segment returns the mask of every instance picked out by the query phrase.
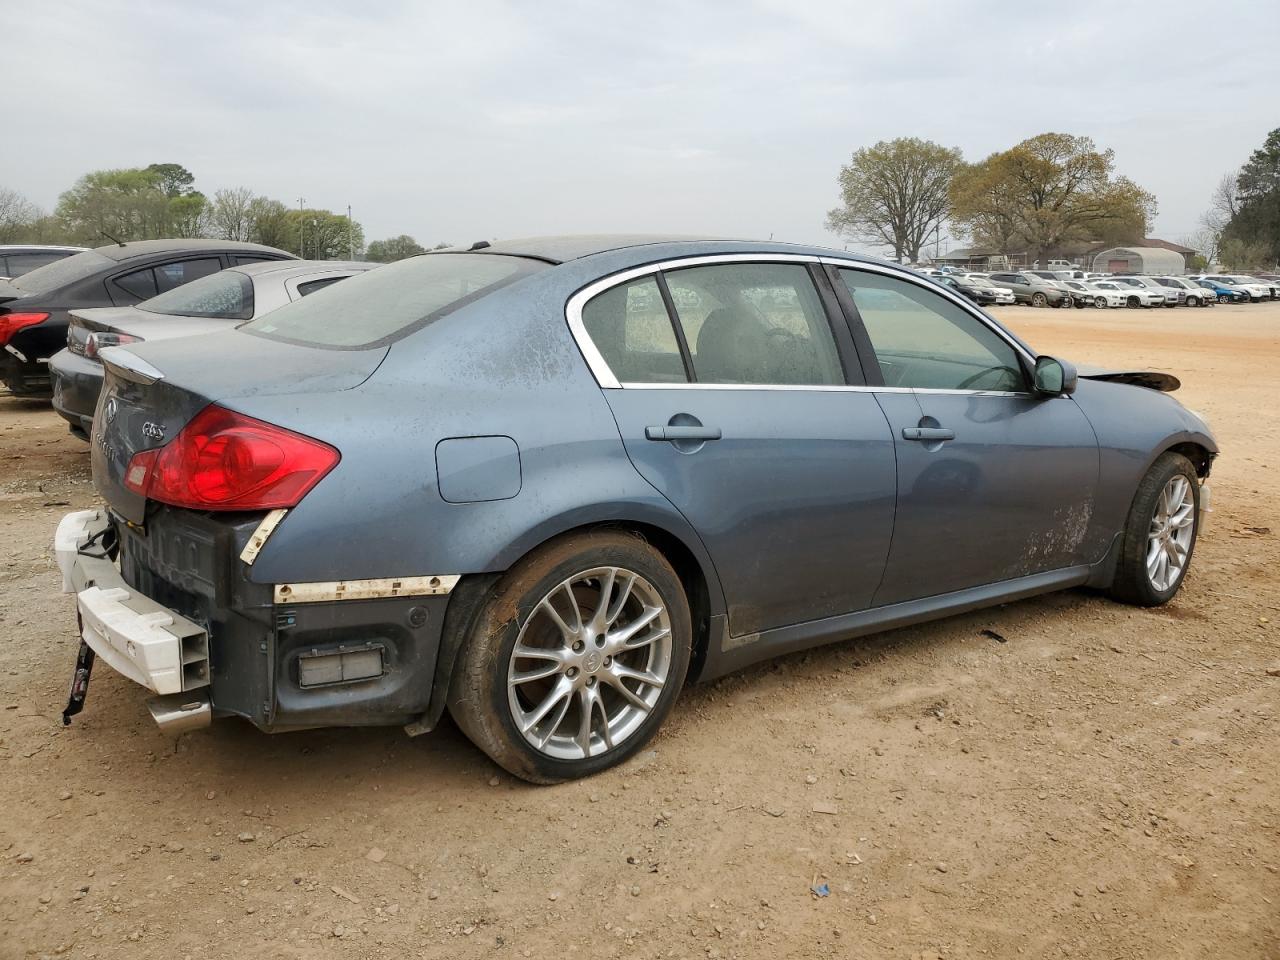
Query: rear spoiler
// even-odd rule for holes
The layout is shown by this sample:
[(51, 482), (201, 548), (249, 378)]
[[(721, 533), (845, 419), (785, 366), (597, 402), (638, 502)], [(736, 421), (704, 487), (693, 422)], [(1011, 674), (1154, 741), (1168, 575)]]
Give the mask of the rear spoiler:
[(0, 304), (14, 300), (21, 299), (29, 295), (16, 286), (10, 281), (6, 279), (0, 279)]
[(101, 352), (100, 359), (109, 371), (126, 380), (143, 385), (150, 385), (164, 378), (164, 373), (121, 347), (108, 347)]

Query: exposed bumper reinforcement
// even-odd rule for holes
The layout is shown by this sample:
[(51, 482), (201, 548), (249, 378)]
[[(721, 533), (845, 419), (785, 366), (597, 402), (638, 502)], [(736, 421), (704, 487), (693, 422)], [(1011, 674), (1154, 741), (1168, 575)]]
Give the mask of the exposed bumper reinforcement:
[(55, 552), (63, 577), (63, 592), (75, 593), (81, 624), (81, 637), (96, 655), (121, 674), (160, 695), (184, 695), (190, 703), (196, 690), (206, 701), (210, 675), (208, 637), (204, 628), (154, 601), (127, 585), (113, 560), (95, 550), (97, 540), (110, 524), (104, 512), (89, 510), (65, 515), (55, 533)]

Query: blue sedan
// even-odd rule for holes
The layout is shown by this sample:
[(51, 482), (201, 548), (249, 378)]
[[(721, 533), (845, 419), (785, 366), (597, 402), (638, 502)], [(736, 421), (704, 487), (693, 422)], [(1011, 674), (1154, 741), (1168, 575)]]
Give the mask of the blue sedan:
[(1170, 396), (1178, 381), (1163, 373), (1087, 371), (1037, 351), (961, 295), (897, 265), (828, 249), (772, 243), (591, 236), (510, 241), (418, 256), (354, 277), (225, 332), (103, 349), (106, 377), (89, 449), (101, 508), (67, 515), (55, 538), (66, 591), (75, 594), (82, 644), (66, 720), (83, 706), (95, 657), (153, 692), (152, 715), (173, 731), (235, 714), (270, 732), (329, 725), (400, 724), (415, 735), (433, 729), (446, 709), (480, 749), (513, 774), (543, 784), (592, 774), (629, 758), (655, 734), (686, 682), (711, 679), (777, 655), (1056, 590), (1090, 585), (1129, 605), (1164, 605), (1180, 590), (1192, 559), (1218, 446), (1205, 422)]

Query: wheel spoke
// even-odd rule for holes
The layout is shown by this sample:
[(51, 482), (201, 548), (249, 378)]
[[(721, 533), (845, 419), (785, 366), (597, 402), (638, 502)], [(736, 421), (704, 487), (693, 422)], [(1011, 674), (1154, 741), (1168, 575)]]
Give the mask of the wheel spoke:
[(1176, 529), (1182, 529), (1191, 526), (1194, 516), (1194, 503), (1185, 503), (1174, 514), (1170, 522), (1172, 527)]
[(550, 690), (545, 698), (532, 713), (528, 713), (522, 718), (521, 729), (523, 733), (529, 733), (551, 710), (560, 700), (568, 697), (572, 689), (568, 681), (562, 679)]
[(565, 695), (560, 701), (560, 706), (552, 722), (548, 725), (546, 733), (539, 740), (538, 745), (540, 749), (546, 745), (564, 720), (573, 699), (571, 696)]
[(618, 596), (606, 611), (605, 626), (612, 626), (620, 615), (627, 601), (630, 597), (636, 578), (636, 574), (628, 574), (623, 585), (618, 590)]
[(608, 635), (607, 638), (614, 647), (625, 646), (634, 636), (660, 616), (663, 611), (661, 607), (651, 606), (645, 608), (638, 617), (620, 629)]
[[(598, 699), (598, 694), (594, 688), (584, 686), (578, 692), (579, 710), (580, 714), (578, 731), (575, 740), (584, 757), (590, 757), (590, 750), (591, 736)], [(607, 716), (604, 725), (607, 731)]]
[(576, 631), (569, 626), (551, 602), (549, 597), (542, 600), (537, 609), (545, 613), (553, 622), (564, 638), (568, 641), (576, 635)]
[(1161, 541), (1158, 538), (1154, 537), (1149, 540), (1149, 544), (1146, 559), (1147, 566), (1150, 573), (1154, 574), (1155, 570), (1154, 565), (1162, 549)]
[(514, 648), (512, 654), (513, 659), (532, 659), (553, 661), (559, 664), (563, 659), (563, 653), (558, 650), (529, 646), (518, 642)]
[(602, 675), (612, 688), (619, 692), (629, 703), (647, 713), (651, 710), (650, 704), (625, 685), (622, 681), (622, 677), (615, 673), (611, 672)]
[(649, 671), (630, 667), (615, 660), (611, 668), (613, 675), (620, 679), (633, 679), (654, 687), (661, 689), (664, 684), (664, 679)]
[(573, 633), (580, 633), (583, 627), (583, 622), (581, 610), (579, 606), (577, 598), (573, 590), (571, 581), (566, 581), (560, 585), (560, 591), (567, 596), (574, 620), (572, 627)]
[(534, 681), (544, 679), (559, 674), (563, 668), (559, 662), (548, 660), (541, 666), (528, 670), (513, 673), (509, 682), (515, 685), (520, 685)]
[(617, 568), (610, 568), (601, 579), (596, 607), (592, 615), (589, 627), (594, 634), (604, 631), (608, 624), (608, 612), (610, 601), (617, 575)]

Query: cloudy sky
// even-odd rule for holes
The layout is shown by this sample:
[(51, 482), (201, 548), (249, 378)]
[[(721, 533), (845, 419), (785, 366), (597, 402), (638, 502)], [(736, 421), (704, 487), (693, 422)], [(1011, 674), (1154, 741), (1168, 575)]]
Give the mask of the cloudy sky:
[(1216, 180), (1242, 163), (1280, 121), (1280, 61), (1275, 13), (1262, 3), (1112, 3), (866, 3), (796, 0), (689, 2), (278, 2), (60, 2), (21, 4), (21, 16), (4, 16), (6, 90), (0, 183), (51, 209), (61, 191), (88, 169), (177, 161), (192, 170), (202, 191), (242, 185), (285, 201), (343, 211), (349, 202), (370, 239), (406, 232), (425, 243), (549, 233), (618, 231), (700, 233), (839, 244), (823, 227), (824, 213), (836, 203), (836, 174), (853, 149), (883, 139), (913, 135), (960, 147), (973, 160), (1048, 130), (1087, 135), (1115, 151), (1117, 168), (1156, 194), (1160, 210), (1154, 235), (1174, 240), (1194, 230)]

